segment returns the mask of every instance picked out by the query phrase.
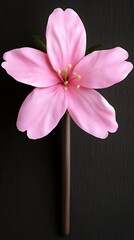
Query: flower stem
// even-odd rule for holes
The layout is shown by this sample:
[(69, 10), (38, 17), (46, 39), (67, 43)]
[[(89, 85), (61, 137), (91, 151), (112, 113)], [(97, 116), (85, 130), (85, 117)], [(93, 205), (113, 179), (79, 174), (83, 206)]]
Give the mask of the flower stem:
[(65, 235), (69, 235), (70, 231), (70, 116), (68, 112), (66, 112), (62, 119), (62, 233)]

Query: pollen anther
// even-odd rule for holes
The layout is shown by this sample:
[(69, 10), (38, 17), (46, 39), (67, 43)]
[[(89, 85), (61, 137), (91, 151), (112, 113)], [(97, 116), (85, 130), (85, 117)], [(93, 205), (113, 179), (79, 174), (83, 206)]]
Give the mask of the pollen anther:
[(64, 87), (64, 89), (66, 92), (68, 88), (66, 87)]
[(68, 67), (69, 69), (72, 68), (72, 64), (68, 64)]
[(68, 83), (68, 81), (64, 81), (64, 84), (67, 85)]
[(78, 74), (75, 72), (73, 72), (73, 75), (76, 76)]
[(79, 89), (80, 87), (80, 85), (76, 85), (76, 88)]
[(81, 76), (79, 75), (77, 75), (77, 79), (80, 80), (81, 78)]
[(59, 68), (57, 71), (57, 72), (60, 76), (61, 71)]

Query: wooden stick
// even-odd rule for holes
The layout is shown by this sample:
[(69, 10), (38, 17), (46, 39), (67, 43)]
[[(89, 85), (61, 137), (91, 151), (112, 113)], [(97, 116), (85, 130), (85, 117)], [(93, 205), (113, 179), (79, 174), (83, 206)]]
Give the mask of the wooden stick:
[(68, 112), (66, 112), (62, 120), (62, 231), (63, 235), (69, 235), (70, 233), (70, 116)]

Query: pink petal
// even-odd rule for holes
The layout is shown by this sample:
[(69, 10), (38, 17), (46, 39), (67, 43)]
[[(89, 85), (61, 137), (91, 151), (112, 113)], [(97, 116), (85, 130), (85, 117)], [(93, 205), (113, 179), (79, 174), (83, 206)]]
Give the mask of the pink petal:
[(77, 125), (85, 131), (94, 136), (102, 139), (107, 137), (108, 135), (108, 131), (113, 133), (117, 130), (118, 126), (118, 125), (115, 118), (115, 111), (113, 107), (108, 103), (104, 97), (103, 97), (97, 92), (96, 91), (81, 87), (80, 89), (76, 89), (76, 87), (70, 86), (69, 87), (68, 91), (69, 97), (69, 105), (68, 109), (71, 116)]
[(6, 52), (3, 57), (5, 61), (5, 62), (2, 63), (2, 66), (7, 72), (10, 75), (18, 81), (27, 84), (37, 87), (44, 87), (51, 86), (59, 82), (60, 81), (56, 74), (52, 68), (48, 59), (48, 58), (47, 54), (38, 50), (32, 48), (24, 47), (25, 48), (16, 49)]
[(63, 88), (62, 85), (58, 84), (56, 85), (51, 87), (45, 88), (35, 88), (27, 97), (24, 101), (21, 107), (18, 115), (17, 124), (17, 128), (21, 131), (23, 132), (27, 130), (27, 134), (29, 138), (34, 139), (42, 138), (43, 137), (50, 133), (56, 126), (61, 118), (64, 114), (67, 108), (67, 100), (66, 93)]
[(64, 12), (62, 9), (58, 8), (53, 11), (48, 20), (48, 22), (46, 31), (47, 47), (47, 52), (51, 63), (54, 69), (56, 70), (60, 69), (61, 70), (67, 68), (68, 64), (72, 64), (73, 65), (77, 63), (85, 54), (86, 46), (86, 34), (84, 26), (81, 20), (77, 14), (76, 12), (71, 9), (66, 9)]
[[(77, 74), (81, 76), (81, 78), (80, 85), (81, 85), (88, 88), (105, 88), (110, 86), (123, 80), (129, 74), (133, 67), (133, 65), (129, 62), (125, 61), (128, 57), (128, 52), (123, 49), (119, 47), (117, 47), (112, 49), (106, 50), (96, 51), (88, 55), (81, 60), (77, 65), (74, 70)], [(72, 84), (77, 84), (78, 80), (74, 79), (76, 80), (72, 80)]]

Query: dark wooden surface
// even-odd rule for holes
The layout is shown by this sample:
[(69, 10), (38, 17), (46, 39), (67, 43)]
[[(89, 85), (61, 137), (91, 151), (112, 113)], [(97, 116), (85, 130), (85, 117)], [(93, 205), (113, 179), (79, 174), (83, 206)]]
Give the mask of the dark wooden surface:
[[(134, 240), (134, 75), (132, 72), (127, 79), (127, 80), (111, 88), (100, 91), (116, 109), (119, 128), (116, 134), (112, 134), (105, 140), (99, 140), (87, 134), (81, 130), (71, 121), (71, 137), (72, 147), (71, 158), (71, 235), (66, 239), (71, 240)], [(59, 240), (64, 238), (60, 236), (61, 202), (61, 160), (60, 156), (61, 148), (61, 122), (58, 126), (52, 133), (45, 138), (35, 141), (29, 140), (26, 135), (17, 131), (15, 124), (18, 111), (22, 102), (32, 88), (17, 82), (9, 76), (1, 68), (0, 73), (0, 110), (1, 114), (0, 118), (1, 122), (0, 141), (0, 240), (44, 240)], [(79, 1), (75, 0), (65, 1), (40, 0), (36, 1), (14, 0), (10, 1), (6, 0), (0, 2), (0, 51), (2, 62), (2, 54), (6, 51), (15, 48), (25, 46), (34, 46), (31, 37), (32, 34), (40, 35), (44, 34), (48, 16), (56, 7), (61, 7), (65, 8), (70, 7), (77, 11), (86, 26), (88, 38), (88, 46), (100, 43), (106, 48), (110, 48), (116, 46), (121, 46), (127, 49), (130, 54), (130, 59), (133, 63), (134, 55), (134, 0), (101, 0)]]

